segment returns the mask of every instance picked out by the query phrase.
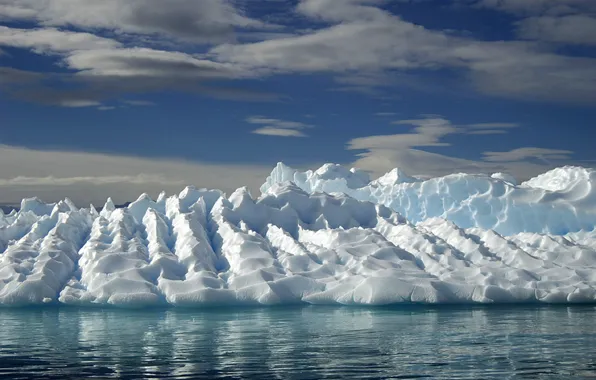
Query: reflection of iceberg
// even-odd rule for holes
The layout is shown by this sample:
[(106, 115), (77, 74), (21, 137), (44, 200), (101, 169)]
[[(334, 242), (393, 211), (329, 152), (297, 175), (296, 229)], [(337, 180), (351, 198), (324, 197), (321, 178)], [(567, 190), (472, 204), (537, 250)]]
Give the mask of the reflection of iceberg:
[(6, 378), (185, 378), (189, 379), (244, 378), (284, 379), (292, 376), (311, 379), (336, 378), (510, 378), (515, 377), (538, 378), (542, 376), (589, 378), (593, 371), (593, 357), (586, 354), (592, 346), (596, 327), (588, 322), (594, 314), (594, 307), (553, 308), (529, 307), (478, 308), (474, 307), (436, 308), (432, 307), (368, 308), (283, 307), (206, 310), (153, 310), (149, 312), (98, 309), (54, 308), (39, 310), (1, 310), (0, 315), (0, 357), (0, 370)]
[(227, 198), (219, 191), (188, 188), (175, 197), (160, 196), (156, 201), (144, 195), (124, 209), (116, 209), (110, 200), (99, 214), (93, 209), (78, 209), (69, 200), (49, 205), (34, 199), (24, 200), (20, 212), (0, 216), (0, 305), (59, 303), (82, 305), (114, 305), (131, 307), (172, 304), (177, 306), (298, 303), (331, 304), (454, 303), (479, 302), (596, 302), (596, 232), (592, 232), (596, 219), (596, 197), (591, 190), (595, 172), (579, 168), (559, 168), (516, 187), (507, 175), (482, 176), (461, 174), (427, 180), (409, 177), (397, 169), (371, 183), (365, 173), (328, 164), (315, 172), (300, 173), (279, 164), (262, 187), (263, 195), (256, 200), (242, 187)]

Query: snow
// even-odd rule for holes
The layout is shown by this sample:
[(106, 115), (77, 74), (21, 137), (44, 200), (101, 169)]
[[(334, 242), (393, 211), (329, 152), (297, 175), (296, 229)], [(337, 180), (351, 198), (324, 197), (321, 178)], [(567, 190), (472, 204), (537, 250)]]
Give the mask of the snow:
[[(365, 181), (363, 175), (358, 182), (353, 179), (352, 171), (328, 164), (315, 171), (301, 172), (279, 163), (260, 189), (266, 195), (274, 185), (290, 181), (307, 192), (344, 193), (356, 199), (384, 205), (399, 213), (414, 223), (435, 217), (444, 218), (463, 228), (475, 227), (493, 230), (501, 234), (510, 235), (521, 232), (530, 232), (560, 235), (581, 230), (593, 230), (596, 224), (596, 190), (592, 190), (596, 181), (596, 170), (574, 167), (557, 168), (517, 186), (514, 178), (504, 173), (496, 173), (491, 176), (478, 174), (456, 174), (425, 180), (410, 177), (397, 169), (374, 181)], [(344, 178), (335, 174), (344, 172)]]
[(497, 303), (520, 302), (571, 303), (596, 301), (596, 215), (592, 190), (593, 170), (568, 167), (554, 170), (517, 186), (513, 177), (500, 173), (491, 176), (459, 174), (425, 180), (409, 176), (397, 169), (372, 182), (366, 173), (329, 164), (314, 172), (301, 173), (279, 163), (256, 198), (244, 187), (227, 196), (219, 191), (188, 187), (176, 196), (161, 195), (155, 200), (145, 193), (125, 208), (116, 208), (110, 198), (99, 213), (93, 208), (77, 208), (69, 199), (50, 205), (36, 199), (23, 200), (20, 212), (0, 216), (0, 306), (42, 305), (55, 302), (66, 305), (136, 307), (167, 305), (182, 307), (206, 307), (216, 305), (330, 304), (357, 305), (378, 305), (402, 303)]
[(515, 186), (518, 184), (516, 179), (511, 175), (506, 173), (495, 173), (491, 175), (491, 178), (507, 182), (510, 185)]

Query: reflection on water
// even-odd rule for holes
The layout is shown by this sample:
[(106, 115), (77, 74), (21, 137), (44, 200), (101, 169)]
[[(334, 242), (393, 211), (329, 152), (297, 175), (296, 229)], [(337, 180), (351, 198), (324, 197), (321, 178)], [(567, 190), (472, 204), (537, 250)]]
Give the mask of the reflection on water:
[(48, 378), (275, 378), (279, 379), (364, 378), (529, 378), (575, 378), (596, 377), (596, 307), (440, 308), (361, 309), (347, 308), (305, 307), (203, 311), (156, 310), (146, 311), (58, 309), (26, 310), (0, 310), (0, 375), (15, 378), (43, 377)]

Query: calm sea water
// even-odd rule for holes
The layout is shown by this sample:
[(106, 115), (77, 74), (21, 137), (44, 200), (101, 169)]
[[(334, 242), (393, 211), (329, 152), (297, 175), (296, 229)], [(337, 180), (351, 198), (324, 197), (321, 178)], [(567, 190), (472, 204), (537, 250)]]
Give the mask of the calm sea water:
[(306, 307), (248, 309), (205, 311), (149, 310), (145, 311), (57, 309), (0, 310), (0, 376), (15, 378), (266, 378), (285, 379), (365, 378), (464, 378), (468, 379), (543, 378), (596, 378), (596, 307), (510, 307), (399, 308), (373, 309)]

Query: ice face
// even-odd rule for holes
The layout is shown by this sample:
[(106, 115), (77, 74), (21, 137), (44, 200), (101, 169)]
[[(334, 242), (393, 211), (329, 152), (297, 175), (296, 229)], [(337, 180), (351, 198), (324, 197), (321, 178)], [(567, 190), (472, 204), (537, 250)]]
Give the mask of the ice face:
[[(144, 194), (125, 208), (116, 209), (110, 199), (101, 211), (77, 207), (68, 200), (49, 205), (35, 199), (24, 201), (20, 212), (0, 216), (0, 306), (58, 303), (73, 305), (110, 305), (124, 307), (171, 305), (182, 307), (206, 307), (214, 305), (263, 305), (296, 303), (360, 305), (407, 303), (596, 302), (596, 232), (591, 228), (596, 221), (591, 184), (594, 178), (592, 170), (562, 167), (516, 187), (506, 176), (455, 175), (423, 181), (396, 170), (373, 182), (360, 172), (329, 164), (315, 172), (300, 173), (280, 164), (268, 179), (261, 196), (255, 199), (246, 188), (240, 188), (228, 197), (216, 190), (184, 189), (180, 194), (155, 200)], [(537, 233), (557, 227), (558, 217), (575, 231), (558, 234)], [(410, 220), (393, 210), (402, 206)], [(490, 228), (490, 224), (510, 232), (506, 235)], [(357, 199), (365, 194), (376, 202)], [(334, 190), (333, 194), (318, 192)]]
[[(292, 182), (307, 192), (344, 193), (356, 199), (384, 205), (399, 213), (414, 223), (435, 217), (444, 218), (463, 228), (475, 227), (493, 230), (501, 234), (510, 235), (522, 232), (531, 232), (560, 235), (581, 230), (593, 230), (596, 225), (596, 188), (596, 170), (575, 167), (567, 167), (555, 169), (517, 186), (514, 178), (507, 174), (499, 173), (491, 175), (452, 174), (444, 177), (422, 180), (410, 177), (397, 169), (378, 179), (360, 186), (354, 186), (354, 181), (336, 175), (330, 179), (326, 172), (328, 164), (316, 171), (299, 172), (282, 164), (278, 164), (261, 188), (262, 193), (267, 194), (275, 183)], [(333, 167), (333, 173), (343, 172)]]

